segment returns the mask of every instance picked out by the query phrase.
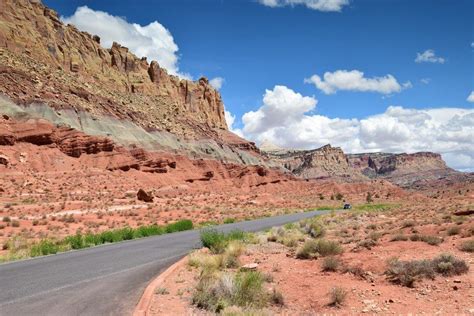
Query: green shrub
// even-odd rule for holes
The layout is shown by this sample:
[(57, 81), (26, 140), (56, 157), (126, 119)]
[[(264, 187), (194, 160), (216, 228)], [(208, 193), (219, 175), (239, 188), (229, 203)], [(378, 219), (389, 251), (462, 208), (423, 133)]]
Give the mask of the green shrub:
[(472, 240), (469, 240), (462, 242), (460, 246), (460, 250), (467, 252), (474, 252), (474, 239), (470, 239)]
[(32, 247), (30, 251), (30, 256), (33, 257), (45, 255), (56, 254), (59, 250), (59, 246), (51, 241), (45, 239), (34, 245)]
[(223, 223), (225, 224), (229, 224), (234, 223), (236, 222), (235, 218), (228, 218), (224, 219)]
[(203, 246), (208, 248), (214, 253), (218, 254), (223, 253), (226, 247), (230, 241), (237, 240), (246, 240), (246, 233), (242, 231), (238, 230), (234, 230), (226, 234), (222, 232), (218, 231), (214, 229), (203, 229), (200, 235)]
[(265, 305), (267, 298), (267, 294), (263, 286), (264, 280), (263, 276), (260, 272), (256, 271), (251, 271), (249, 272), (240, 272), (236, 274), (235, 281), (236, 291), (233, 303), (238, 306), (244, 306), (261, 307)]
[(66, 237), (64, 240), (65, 242), (66, 243), (70, 245), (71, 249), (81, 249), (86, 247), (86, 243), (85, 243), (82, 235), (81, 234), (77, 234), (75, 235)]
[(165, 232), (168, 233), (178, 232), (182, 231), (189, 230), (193, 229), (193, 224), (191, 220), (180, 220), (176, 222), (168, 225), (165, 228)]

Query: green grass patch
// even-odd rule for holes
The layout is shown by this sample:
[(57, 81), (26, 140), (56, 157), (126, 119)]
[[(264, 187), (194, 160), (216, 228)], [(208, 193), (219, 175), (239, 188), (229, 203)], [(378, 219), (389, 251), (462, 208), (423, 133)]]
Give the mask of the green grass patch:
[[(96, 234), (89, 233), (87, 234), (79, 234), (68, 236), (61, 240), (56, 241), (49, 239), (44, 239), (39, 242), (26, 246), (29, 251), (24, 257), (34, 257), (53, 254), (66, 251), (73, 249), (76, 250), (108, 243), (111, 243), (158, 235), (194, 229), (193, 228), (193, 223), (189, 220), (181, 220), (174, 223), (169, 224), (165, 226), (160, 226), (155, 224), (143, 226), (135, 228), (126, 227), (124, 228), (104, 231)], [(17, 256), (13, 256), (16, 249), (11, 249), (12, 255), (12, 260), (17, 259)]]
[(395, 208), (399, 206), (399, 204), (395, 204), (381, 203), (377, 204), (367, 203), (368, 204), (356, 205), (352, 210), (365, 212), (382, 211), (386, 211)]
[(216, 254), (223, 253), (230, 241), (239, 240), (244, 241), (250, 238), (250, 233), (246, 233), (240, 230), (234, 230), (228, 233), (221, 232), (217, 230), (213, 229), (205, 229), (201, 231), (200, 238), (203, 246), (209, 248), (212, 252)]

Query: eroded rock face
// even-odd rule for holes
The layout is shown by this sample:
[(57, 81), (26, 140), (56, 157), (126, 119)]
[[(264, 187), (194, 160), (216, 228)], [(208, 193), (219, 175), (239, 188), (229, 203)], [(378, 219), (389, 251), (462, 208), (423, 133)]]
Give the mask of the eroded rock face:
[(140, 58), (131, 53), (128, 48), (114, 42), (110, 50), (100, 46), (100, 38), (79, 30), (71, 25), (66, 26), (59, 19), (57, 13), (38, 2), (26, 0), (1, 0), (0, 8), (0, 94), (5, 94), (18, 104), (27, 104), (42, 101), (54, 108), (71, 108), (87, 111), (94, 114), (108, 115), (132, 121), (146, 128), (165, 130), (188, 137), (197, 138), (208, 135), (211, 129), (227, 129), (221, 96), (209, 83), (207, 79), (202, 78), (195, 82), (170, 75), (155, 60), (149, 64), (146, 58)]
[(461, 174), (448, 167), (442, 158), (440, 154), (429, 152), (420, 152), (411, 154), (402, 153), (400, 154), (380, 153), (348, 154), (348, 159), (350, 164), (354, 169), (358, 170), (366, 176), (370, 178), (384, 178), (394, 183), (403, 187), (411, 187), (422, 181), (433, 181), (450, 177), (455, 177)]
[(274, 160), (279, 162), (281, 166), (288, 170), (296, 176), (308, 179), (334, 177), (338, 177), (358, 179), (364, 178), (360, 173), (349, 166), (347, 158), (343, 151), (337, 147), (333, 147), (329, 145), (326, 145), (320, 148), (312, 150), (277, 150), (265, 152), (267, 156)]

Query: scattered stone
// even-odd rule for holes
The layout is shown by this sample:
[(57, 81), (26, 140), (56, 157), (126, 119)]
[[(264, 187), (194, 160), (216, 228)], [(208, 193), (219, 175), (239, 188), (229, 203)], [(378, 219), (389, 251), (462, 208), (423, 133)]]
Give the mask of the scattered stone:
[(139, 189), (137, 193), (137, 199), (141, 201), (143, 201), (148, 203), (153, 202), (153, 194), (152, 196), (151, 192), (147, 192), (142, 189)]
[(258, 264), (256, 263), (248, 263), (250, 264), (246, 264), (241, 267), (241, 270), (246, 271), (252, 271), (257, 269), (258, 268)]

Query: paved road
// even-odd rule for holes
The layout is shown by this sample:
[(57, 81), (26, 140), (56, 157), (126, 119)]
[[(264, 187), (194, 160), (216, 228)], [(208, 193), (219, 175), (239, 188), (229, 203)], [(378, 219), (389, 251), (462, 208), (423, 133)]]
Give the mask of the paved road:
[[(200, 246), (199, 231), (194, 230), (105, 245), (87, 249), (10, 263), (0, 264), (0, 315), (130, 315), (147, 284), (156, 276), (191, 250)], [(325, 213), (329, 211), (315, 211), (303, 213), (293, 214), (218, 226), (215, 228), (225, 231), (236, 229), (248, 231), (257, 231)]]

